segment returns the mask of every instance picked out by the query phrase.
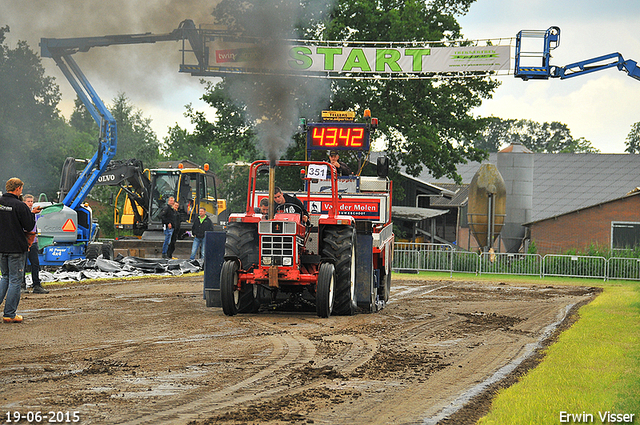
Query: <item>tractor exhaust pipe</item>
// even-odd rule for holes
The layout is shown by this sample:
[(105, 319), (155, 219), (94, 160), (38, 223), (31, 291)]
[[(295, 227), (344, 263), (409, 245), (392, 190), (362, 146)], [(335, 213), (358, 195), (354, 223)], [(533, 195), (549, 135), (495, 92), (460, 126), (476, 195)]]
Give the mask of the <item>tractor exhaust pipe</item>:
[(275, 203), (274, 199), (275, 183), (275, 169), (276, 163), (275, 159), (270, 161), (269, 170), (269, 209), (268, 218), (269, 220), (273, 219), (274, 215)]
[[(274, 215), (275, 205), (274, 197), (275, 187), (275, 171), (276, 161), (272, 159), (269, 165), (269, 211), (268, 218), (269, 220), (273, 219)], [(279, 276), (278, 265), (272, 264), (269, 269), (268, 276), (269, 286), (275, 288), (279, 288)]]

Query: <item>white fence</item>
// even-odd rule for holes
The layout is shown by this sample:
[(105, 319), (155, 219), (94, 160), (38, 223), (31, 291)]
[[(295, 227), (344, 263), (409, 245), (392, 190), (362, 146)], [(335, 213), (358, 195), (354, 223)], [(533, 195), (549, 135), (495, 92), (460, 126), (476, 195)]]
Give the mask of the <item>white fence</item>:
[(541, 276), (541, 266), (543, 259), (539, 254), (523, 254), (501, 253), (485, 253), (480, 256), (479, 267), (479, 274), (485, 273), (490, 274), (508, 274), (531, 275), (536, 275)]
[(608, 279), (640, 280), (640, 258), (621, 258), (611, 257), (608, 261), (607, 275)]
[(578, 277), (607, 279), (607, 260), (603, 257), (582, 256), (574, 255), (561, 255), (549, 254), (544, 256), (543, 267), (543, 276), (557, 276)]
[(640, 280), (640, 258), (620, 258), (612, 257), (608, 259), (604, 257), (550, 254), (543, 256), (536, 254), (484, 253), (480, 254), (466, 251), (456, 251), (452, 245), (444, 244), (414, 243), (396, 243), (394, 250), (393, 271), (438, 271), (451, 273), (498, 274), (529, 275), (534, 276), (555, 276), (593, 278), (606, 280), (613, 279)]
[(440, 271), (452, 271), (452, 259), (453, 249), (451, 245), (445, 244), (417, 243), (396, 243), (394, 247), (394, 269), (413, 270)]

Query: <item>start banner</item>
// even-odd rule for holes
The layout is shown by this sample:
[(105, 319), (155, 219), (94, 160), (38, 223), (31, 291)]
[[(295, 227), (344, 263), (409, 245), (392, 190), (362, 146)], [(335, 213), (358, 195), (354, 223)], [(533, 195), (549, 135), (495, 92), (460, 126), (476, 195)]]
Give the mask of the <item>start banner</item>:
[[(355, 73), (360, 74), (404, 74), (483, 72), (510, 70), (510, 46), (459, 47), (397, 46), (360, 47), (331, 45), (295, 45), (287, 47), (288, 59), (268, 58), (269, 52), (265, 46), (217, 39), (210, 42), (208, 71), (235, 72), (239, 73), (252, 72), (281, 72), (301, 74), (309, 73), (330, 75)], [(269, 63), (267, 70), (265, 67), (265, 63)]]

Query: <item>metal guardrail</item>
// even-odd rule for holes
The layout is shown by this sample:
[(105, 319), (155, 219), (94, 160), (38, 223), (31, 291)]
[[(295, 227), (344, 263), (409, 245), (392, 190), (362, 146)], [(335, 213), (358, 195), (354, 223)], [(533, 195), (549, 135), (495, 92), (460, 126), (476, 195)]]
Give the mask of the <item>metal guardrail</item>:
[(478, 274), (480, 257), (477, 253), (472, 252), (460, 251), (455, 251), (452, 256), (452, 268), (451, 272), (469, 273), (473, 273)]
[(480, 254), (473, 252), (457, 251), (453, 245), (443, 244), (417, 243), (396, 243), (394, 249), (393, 271), (437, 271), (453, 273), (500, 274), (526, 275), (543, 277), (550, 276), (592, 278), (606, 280), (611, 279), (640, 280), (640, 259), (612, 257), (608, 259), (598, 256), (588, 256), (548, 254), (544, 256), (537, 254), (485, 253)]

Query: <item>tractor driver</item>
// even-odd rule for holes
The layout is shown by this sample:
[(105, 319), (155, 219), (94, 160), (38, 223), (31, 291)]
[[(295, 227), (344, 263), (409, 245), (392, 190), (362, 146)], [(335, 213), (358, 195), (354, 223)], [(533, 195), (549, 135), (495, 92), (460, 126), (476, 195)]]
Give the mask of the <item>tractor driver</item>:
[(262, 198), (259, 204), (259, 207), (254, 207), (254, 212), (260, 214), (264, 215), (265, 217), (268, 216), (269, 210), (269, 202), (268, 198)]
[(270, 214), (269, 213), (269, 202), (268, 198), (263, 198), (260, 203), (259, 209), (260, 209), (261, 214), (266, 215)]
[[(301, 201), (297, 197), (286, 194), (285, 195), (279, 187), (274, 187), (274, 200), (278, 205), (291, 204), (295, 205), (300, 208), (300, 211), (302, 211), (302, 222), (307, 224), (309, 214)], [(296, 211), (286, 211), (289, 212), (298, 212)]]

